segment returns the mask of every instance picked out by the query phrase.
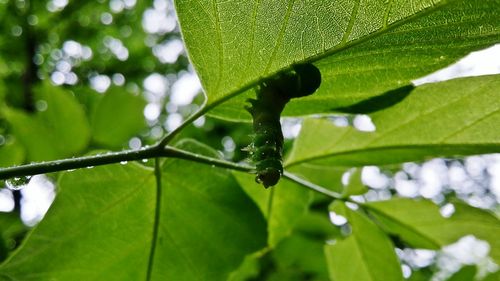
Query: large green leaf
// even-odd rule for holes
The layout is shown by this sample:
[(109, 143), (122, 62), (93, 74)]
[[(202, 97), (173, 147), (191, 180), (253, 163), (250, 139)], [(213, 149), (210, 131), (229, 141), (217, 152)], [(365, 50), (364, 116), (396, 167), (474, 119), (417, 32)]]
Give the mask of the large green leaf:
[(234, 173), (238, 182), (249, 196), (255, 201), (266, 218), (268, 222), (268, 246), (274, 247), (285, 237), (290, 235), (294, 226), (306, 212), (312, 199), (312, 192), (297, 184), (287, 180), (282, 180), (275, 186), (269, 189), (265, 189), (259, 184), (255, 183), (255, 175), (240, 173)]
[(43, 110), (33, 114), (29, 114), (23, 111), (10, 108), (6, 108), (2, 112), (11, 126), (13, 133), (21, 143), (25, 146), (27, 153), (27, 157), (29, 161), (35, 161), (50, 160), (72, 156), (81, 152), (87, 147), (90, 137), (90, 131), (88, 122), (84, 111), (82, 107), (72, 95), (72, 93), (61, 88), (52, 86), (48, 84), (44, 84), (35, 88), (36, 97), (38, 101), (42, 106)]
[[(167, 160), (163, 166), (161, 212), (159, 224), (158, 248), (154, 259), (152, 276), (154, 280), (225, 280), (241, 263), (245, 255), (260, 250), (266, 246), (266, 229), (265, 222), (257, 207), (238, 186), (231, 174), (226, 170), (190, 162), (175, 160)], [(188, 142), (183, 147), (196, 152), (216, 156), (219, 155), (210, 149)]]
[(383, 280), (390, 281), (395, 280), (402, 281), (403, 277), (399, 263), (393, 245), (387, 235), (364, 215), (350, 209), (342, 201), (335, 201), (330, 208), (331, 211), (346, 218), (348, 222), (352, 232), (347, 238), (333, 241), (325, 246), (325, 252), (331, 279), (337, 281), (348, 281), (353, 280), (362, 281)]
[(463, 155), (496, 152), (500, 152), (500, 139), (498, 135), (500, 128), (500, 75), (457, 79), (418, 87), (404, 100), (396, 105), (370, 115), (376, 127), (376, 132), (361, 132), (351, 127), (337, 127), (328, 119), (307, 119), (286, 162), (287, 167), (302, 163), (312, 163), (326, 165), (346, 166), (379, 165), (423, 160), (431, 157)]
[[(500, 6), (498, 0), (386, 1), (343, 1), (339, 2), (321, 1), (187, 1), (176, 1), (176, 8), (186, 46), (191, 60), (197, 71), (208, 98), (208, 104), (216, 103), (253, 86), (261, 79), (297, 63), (314, 61), (321, 71), (323, 79), (318, 92), (311, 96), (292, 102), (285, 111), (285, 115), (298, 115), (331, 111), (337, 108), (348, 106), (367, 98), (380, 95), (407, 84), (412, 80), (452, 63), (469, 52), (499, 42), (500, 24), (498, 17)], [(249, 115), (241, 107), (245, 97), (241, 96), (212, 113), (224, 118), (235, 119), (248, 119)], [(254, 95), (248, 90), (247, 96)]]
[(135, 165), (112, 165), (66, 173), (59, 182), (60, 190), (56, 199), (43, 220), (26, 239), (25, 244), (0, 267), (0, 276), (8, 280), (136, 280), (144, 279), (146, 274), (154, 221), (155, 181), (152, 171)]
[(469, 206), (463, 203), (454, 203), (455, 213), (449, 218), (445, 218), (440, 214), (437, 206), (429, 200), (416, 200), (399, 198), (385, 201), (372, 202), (365, 205), (371, 213), (388, 232), (398, 236), (404, 241), (414, 247), (435, 249), (455, 242), (460, 238), (467, 235), (474, 235), (479, 239), (487, 241), (490, 245), (491, 249), (491, 255), (498, 263), (500, 260), (500, 241), (497, 234), (500, 233), (500, 220), (494, 215), (486, 211)]
[[(151, 280), (224, 280), (243, 260), (244, 256), (265, 247), (266, 236), (265, 223), (258, 209), (238, 186), (231, 174), (224, 170), (181, 160), (169, 160), (162, 165), (161, 179), (157, 182), (153, 171), (135, 164), (106, 166), (65, 173), (60, 182), (60, 192), (44, 220), (36, 227), (20, 250), (0, 266), (0, 279), (15, 280), (146, 280), (149, 267)], [(155, 226), (158, 232), (155, 237)]]

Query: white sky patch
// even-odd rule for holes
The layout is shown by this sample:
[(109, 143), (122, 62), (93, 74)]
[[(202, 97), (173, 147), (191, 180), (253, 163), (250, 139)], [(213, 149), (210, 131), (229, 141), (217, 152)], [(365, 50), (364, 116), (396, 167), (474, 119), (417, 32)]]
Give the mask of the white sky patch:
[(166, 42), (162, 44), (155, 45), (153, 48), (153, 54), (158, 58), (161, 63), (167, 63), (171, 64), (176, 62), (178, 58), (184, 51), (184, 47), (182, 41), (178, 39), (174, 39)]
[(302, 125), (302, 120), (298, 118), (285, 118), (281, 120), (282, 127), (282, 131), (284, 138), (291, 139), (296, 138), (300, 132)]
[(442, 249), (442, 253), (438, 256), (437, 263), (438, 266), (441, 270), (435, 274), (431, 280), (434, 281), (438, 281), (445, 280), (464, 265), (478, 265), (480, 271), (485, 270), (492, 269), (492, 267), (496, 267), (497, 270), (499, 266), (495, 266), (488, 256), (490, 251), (490, 247), (488, 243), (478, 239), (471, 235), (460, 238), (456, 243), (447, 246)]
[(123, 61), (127, 60), (129, 56), (129, 52), (128, 50), (123, 44), (121, 40), (114, 38), (110, 36), (108, 36), (104, 38), (104, 43), (107, 48), (113, 53), (118, 60)]
[(491, 191), (496, 197), (497, 202), (500, 202), (500, 154), (494, 154), (496, 155), (491, 155), (490, 159), (491, 163), (487, 168), (487, 171), (491, 178), (490, 185), (490, 189)]
[(198, 76), (194, 73), (188, 72), (184, 72), (179, 78), (172, 86), (172, 92), (170, 100), (173, 103), (177, 105), (187, 105), (191, 103), (196, 95), (201, 91), (201, 85)]
[(355, 128), (361, 131), (369, 132), (373, 132), (377, 129), (376, 128), (370, 117), (367, 115), (356, 115), (356, 116), (353, 121), (353, 124)]
[(224, 136), (221, 141), (221, 143), (223, 146), (225, 151), (229, 152), (233, 152), (235, 150), (236, 146), (236, 145), (233, 139), (229, 136)]
[(146, 119), (150, 121), (154, 121), (157, 120), (161, 113), (161, 108), (159, 104), (153, 103), (148, 103), (144, 109), (144, 115)]
[(132, 137), (134, 138), (130, 139), (128, 144), (129, 144), (130, 149), (135, 150), (136, 150), (140, 149), (142, 145), (142, 141), (137, 137)]
[(411, 197), (409, 198), (417, 197), (419, 194), (419, 187), (418, 183), (414, 180), (409, 180), (405, 172), (397, 172), (394, 178), (394, 182), (395, 188), (398, 194), (404, 197)]
[(111, 84), (111, 80), (108, 76), (104, 75), (98, 75), (91, 76), (89, 80), (90, 80), (90, 84), (93, 89), (100, 93), (104, 93), (109, 87)]
[(496, 74), (500, 73), (500, 48), (500, 44), (498, 44), (480, 51), (473, 52), (460, 60), (458, 62), (424, 77), (414, 80), (413, 84), (417, 86), (428, 83), (438, 82), (460, 77), (478, 76), (481, 75)]
[(13, 198), (12, 192), (9, 189), (5, 188), (1, 188), (0, 191), (0, 212), (10, 212), (14, 209), (15, 205)]
[(349, 121), (348, 120), (345, 116), (334, 116), (332, 117), (331, 118), (332, 122), (338, 127), (347, 127), (349, 125)]
[(163, 97), (166, 93), (169, 87), (169, 83), (167, 79), (162, 75), (158, 73), (152, 73), (152, 74), (145, 78), (143, 84), (144, 89), (148, 92), (152, 94), (153, 95), (146, 95), (146, 99), (151, 102), (159, 102)]
[(423, 164), (420, 171), (420, 184), (421, 184), (419, 192), (422, 197), (427, 198), (432, 198), (436, 196), (441, 193), (443, 186), (448, 183), (448, 169), (443, 159), (434, 159)]
[(455, 211), (455, 208), (453, 204), (449, 203), (440, 208), (440, 213), (443, 217), (448, 218), (452, 216)]
[(168, 115), (167, 119), (165, 123), (165, 128), (170, 132), (174, 130), (181, 125), (183, 120), (182, 115), (181, 115), (177, 113), (173, 113), (169, 115)]
[(42, 219), (55, 198), (54, 185), (48, 178), (43, 175), (34, 175), (30, 180), (26, 187), (21, 190), (22, 195), (21, 206), (21, 217), (23, 221), (26, 225), (32, 226), (39, 222)]
[(147, 9), (144, 13), (142, 20), (142, 24), (143, 28), (147, 33), (154, 34), (164, 34), (173, 31), (176, 27), (177, 23), (175, 15), (171, 4), (166, 1), (162, 0), (154, 0), (154, 8)]
[(343, 216), (339, 215), (334, 212), (330, 211), (329, 214), (330, 221), (335, 225), (340, 226), (341, 226), (347, 223), (348, 222), (346, 218)]
[(47, 10), (51, 12), (55, 12), (63, 10), (67, 5), (68, 4), (68, 0), (52, 0), (47, 3)]
[(386, 187), (389, 183), (389, 178), (381, 172), (379, 167), (373, 166), (365, 166), (367, 167), (363, 167), (362, 174), (362, 182), (366, 185), (372, 188), (377, 189), (382, 189)]

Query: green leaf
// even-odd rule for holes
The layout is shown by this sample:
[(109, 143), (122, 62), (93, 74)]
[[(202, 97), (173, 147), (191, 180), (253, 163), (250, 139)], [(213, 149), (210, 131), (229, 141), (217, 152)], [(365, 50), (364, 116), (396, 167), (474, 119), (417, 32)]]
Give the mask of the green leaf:
[[(276, 272), (283, 271), (293, 271), (297, 276), (297, 273), (307, 276), (296, 280), (328, 280), (328, 273), (326, 260), (323, 253), (324, 241), (320, 239), (315, 239), (299, 233), (293, 233), (295, 234), (282, 240), (271, 254), (279, 268)], [(289, 280), (287, 279), (275, 279), (278, 280)]]
[(8, 138), (4, 144), (0, 145), (0, 167), (5, 167), (22, 164), (25, 157), (25, 151), (23, 147), (13, 138)]
[(302, 129), (286, 162), (287, 167), (303, 163), (310, 163), (328, 166), (345, 166), (380, 165), (423, 160), (431, 157), (463, 155), (500, 152), (500, 139), (497, 134), (500, 129), (500, 75), (495, 75), (451, 80), (444, 82), (424, 85), (415, 89), (407, 98), (395, 106), (372, 114), (371, 118), (376, 127), (376, 132), (362, 132), (350, 127), (337, 127), (328, 119), (307, 119), (304, 123)]
[(472, 265), (468, 265), (470, 266), (465, 266), (451, 276), (447, 281), (469, 281), (474, 280), (477, 270), (476, 266)]
[(340, 194), (343, 192), (342, 178), (343, 174), (347, 171), (347, 168), (343, 167), (328, 166), (322, 165), (318, 165), (309, 163), (305, 163), (299, 166), (291, 167), (287, 170), (303, 178), (316, 184), (336, 192)]
[[(155, 280), (225, 280), (241, 263), (245, 255), (255, 252), (265, 247), (266, 234), (265, 221), (257, 208), (239, 187), (237, 183), (228, 171), (222, 169), (180, 160), (167, 159), (163, 167), (161, 212), (159, 225), (158, 248), (153, 265), (153, 276)], [(189, 141), (181, 146), (185, 149), (197, 152), (208, 152), (212, 155), (218, 155), (212, 150)]]
[(143, 113), (145, 103), (144, 99), (139, 96), (135, 96), (127, 92), (123, 89), (114, 87), (108, 90), (105, 95), (100, 101), (92, 117), (92, 135), (95, 142), (101, 145), (112, 148), (122, 148), (128, 141), (132, 137), (139, 134), (142, 129), (145, 129), (146, 125), (145, 119)]
[[(257, 208), (238, 186), (230, 173), (222, 169), (175, 159), (167, 159), (162, 166), (159, 189), (153, 170), (134, 164), (105, 166), (65, 173), (59, 183), (60, 191), (46, 217), (34, 230), (20, 250), (0, 266), (0, 279), (31, 280), (145, 280), (150, 267), (152, 280), (225, 280), (239, 265), (245, 256), (264, 247), (266, 237), (265, 222)], [(154, 206), (159, 202), (159, 210)]]
[(90, 131), (84, 110), (72, 95), (72, 93), (59, 87), (52, 86), (48, 84), (44, 84), (34, 89), (38, 103), (46, 104), (47, 108), (34, 114), (29, 114), (23, 111), (7, 108), (2, 112), (11, 126), (13, 133), (16, 137), (26, 148), (28, 161), (35, 161), (50, 160), (72, 156), (81, 152), (87, 147), (90, 137)]
[(250, 255), (244, 258), (244, 260), (238, 269), (230, 274), (230, 277), (226, 280), (231, 281), (247, 281), (252, 279), (253, 278), (255, 279), (259, 274), (260, 267), (259, 264), (258, 255)]
[[(470, 52), (499, 42), (500, 23), (497, 19), (500, 9), (499, 0), (468, 0), (393, 2), (389, 1), (371, 2), (350, 1), (334, 2), (277, 1), (272, 2), (250, 1), (192, 1), (175, 1), (178, 16), (189, 56), (200, 78), (210, 104), (217, 103), (257, 84), (263, 77), (267, 77), (296, 63), (315, 61), (323, 76), (321, 88), (313, 95), (293, 101), (285, 111), (284, 115), (300, 115), (332, 111), (340, 107), (345, 107), (374, 96), (378, 96), (407, 84), (412, 80), (450, 64)], [(248, 90), (246, 95), (229, 102), (211, 114), (230, 119), (249, 119), (249, 114), (244, 111), (241, 105), (246, 98), (254, 94)]]
[(403, 277), (400, 265), (395, 252), (394, 247), (387, 235), (365, 216), (358, 212), (350, 209), (341, 201), (335, 201), (330, 207), (330, 211), (345, 217), (347, 220), (352, 232), (347, 238), (340, 240), (335, 240), (324, 247), (331, 279), (338, 281), (346, 281), (355, 280), (359, 281), (386, 280), (388, 281), (395, 280), (403, 281)]
[(396, 235), (404, 241), (414, 247), (436, 249), (455, 242), (462, 237), (468, 235), (473, 235), (477, 238), (489, 242), (491, 249), (491, 257), (497, 261), (500, 261), (500, 242), (496, 234), (500, 233), (500, 220), (494, 215), (486, 211), (469, 206), (463, 203), (454, 203), (455, 213), (449, 218), (442, 217), (437, 206), (429, 200), (415, 200), (409, 199), (397, 198), (385, 201), (371, 202), (365, 205), (369, 211), (383, 227), (387, 231), (392, 234)]
[(481, 280), (484, 281), (499, 281), (500, 279), (500, 270), (498, 271), (497, 271), (488, 275), (483, 279)]
[(274, 247), (285, 237), (290, 235), (295, 225), (307, 211), (312, 199), (312, 193), (307, 189), (290, 181), (283, 179), (275, 186), (268, 189), (265, 189), (260, 185), (255, 182), (255, 175), (234, 172), (234, 174), (238, 182), (246, 193), (254, 200), (268, 221), (268, 246)]
[(65, 173), (59, 183), (60, 190), (54, 202), (45, 217), (26, 240), (21, 249), (0, 266), (0, 276), (16, 280), (123, 280), (130, 279), (139, 280), (145, 277), (147, 268), (154, 220), (155, 180), (152, 171), (134, 164), (132, 165), (113, 165)]
[(11, 251), (18, 247), (28, 229), (22, 222), (18, 212), (0, 212), (0, 263), (6, 258)]
[(350, 174), (348, 183), (344, 188), (342, 192), (342, 197), (346, 198), (352, 195), (360, 195), (366, 193), (369, 189), (363, 184), (362, 179), (362, 169), (358, 168), (357, 168)]

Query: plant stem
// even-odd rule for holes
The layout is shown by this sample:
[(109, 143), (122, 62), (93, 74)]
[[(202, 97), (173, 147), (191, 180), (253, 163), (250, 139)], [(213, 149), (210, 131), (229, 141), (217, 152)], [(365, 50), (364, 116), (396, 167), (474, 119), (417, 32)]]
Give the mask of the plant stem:
[(72, 158), (60, 160), (42, 162), (0, 169), (0, 179), (6, 179), (16, 177), (27, 176), (54, 172), (102, 165), (121, 162), (122, 161), (129, 161), (138, 160), (155, 157), (158, 152), (155, 147), (117, 152)]
[(7, 179), (15, 177), (29, 176), (34, 175), (88, 167), (116, 163), (124, 161), (130, 161), (161, 157), (167, 157), (191, 160), (219, 167), (228, 168), (241, 171), (252, 171), (254, 167), (213, 158), (178, 149), (170, 146), (163, 147), (157, 146), (152, 146), (136, 150), (130, 150), (82, 157), (59, 160), (36, 163), (2, 169), (0, 169), (0, 179)]
[(234, 170), (246, 172), (250, 172), (255, 170), (255, 167), (247, 164), (241, 164), (228, 161), (220, 159), (213, 158), (183, 150), (178, 149), (173, 147), (167, 146), (165, 149), (166, 157), (178, 158), (179, 159), (192, 160), (196, 162), (203, 163), (218, 167), (227, 168)]
[(325, 188), (317, 185), (301, 178), (289, 172), (285, 171), (284, 172), (283, 177), (293, 181), (299, 184), (312, 190), (332, 198), (335, 199), (345, 200), (341, 194), (335, 192)]

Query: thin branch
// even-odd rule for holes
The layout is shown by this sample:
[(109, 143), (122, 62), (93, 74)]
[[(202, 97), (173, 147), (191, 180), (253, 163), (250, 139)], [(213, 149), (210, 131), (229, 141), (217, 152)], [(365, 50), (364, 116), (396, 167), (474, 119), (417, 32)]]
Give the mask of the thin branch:
[(126, 161), (130, 161), (151, 158), (158, 156), (159, 152), (154, 146), (142, 149), (117, 152), (74, 158), (36, 163), (0, 169), (0, 179), (10, 179), (8, 178), (27, 176), (69, 170), (115, 163)]
[(199, 110), (194, 113), (194, 114), (190, 116), (178, 127), (161, 139), (155, 146), (161, 147), (165, 146), (176, 136), (181, 132), (181, 130), (190, 124), (203, 115), (207, 111), (207, 107), (205, 107), (205, 103), (204, 103)]
[(341, 194), (330, 190), (310, 182), (299, 177), (289, 172), (285, 171), (284, 172), (283, 177), (293, 181), (299, 184), (312, 190), (332, 198), (335, 199), (346, 200)]
[(178, 149), (173, 147), (167, 146), (165, 148), (165, 152), (168, 152), (168, 157), (170, 157), (188, 160), (192, 160), (201, 163), (209, 164), (210, 165), (224, 168), (228, 168), (234, 170), (246, 172), (253, 172), (256, 167), (245, 164), (236, 163), (220, 159), (209, 157), (202, 155), (183, 150)]
[(124, 161), (132, 161), (160, 157), (169, 157), (190, 160), (215, 166), (241, 171), (245, 171), (249, 172), (255, 169), (253, 166), (235, 163), (228, 161), (205, 156), (168, 146), (163, 148), (158, 146), (153, 146), (135, 150), (131, 150), (74, 158), (59, 160), (36, 163), (0, 169), (0, 180), (16, 177), (20, 177), (76, 169), (93, 166), (97, 166), (116, 163)]

